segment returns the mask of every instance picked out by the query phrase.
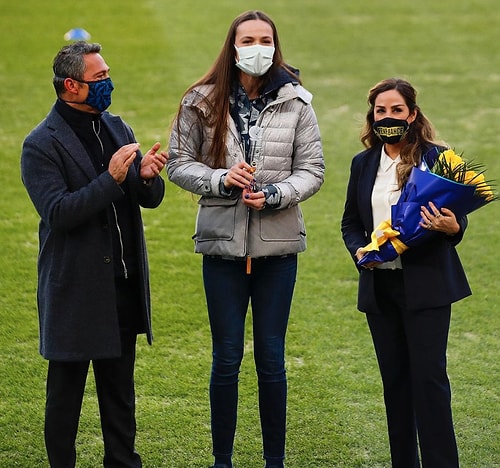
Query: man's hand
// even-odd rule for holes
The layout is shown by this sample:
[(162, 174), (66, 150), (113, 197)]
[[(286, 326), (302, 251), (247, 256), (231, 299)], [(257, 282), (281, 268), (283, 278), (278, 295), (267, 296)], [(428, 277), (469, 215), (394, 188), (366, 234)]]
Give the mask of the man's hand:
[(161, 171), (165, 166), (168, 159), (168, 153), (164, 151), (158, 152), (161, 146), (159, 142), (156, 142), (148, 152), (144, 156), (141, 163), (140, 174), (141, 178), (145, 180), (151, 179), (159, 175)]
[(120, 184), (124, 181), (127, 175), (128, 170), (130, 166), (133, 162), (137, 154), (140, 145), (137, 143), (132, 143), (123, 146), (116, 151), (111, 158), (109, 165), (108, 170), (110, 174), (117, 183)]

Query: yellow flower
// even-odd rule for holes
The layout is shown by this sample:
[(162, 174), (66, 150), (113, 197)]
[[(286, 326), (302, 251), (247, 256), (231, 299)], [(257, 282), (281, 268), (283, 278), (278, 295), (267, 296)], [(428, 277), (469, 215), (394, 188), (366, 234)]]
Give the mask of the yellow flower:
[(485, 179), (482, 165), (465, 160), (460, 156), (456, 154), (454, 150), (448, 149), (441, 153), (432, 169), (432, 172), (443, 177), (454, 181), (460, 183), (468, 185), (474, 185), (476, 190), (476, 194), (489, 202), (498, 198), (497, 194), (493, 192), (492, 188)]
[(440, 158), (446, 160), (449, 164), (449, 166), (453, 169), (464, 162), (463, 159), (452, 150), (450, 149), (449, 149), (441, 153)]

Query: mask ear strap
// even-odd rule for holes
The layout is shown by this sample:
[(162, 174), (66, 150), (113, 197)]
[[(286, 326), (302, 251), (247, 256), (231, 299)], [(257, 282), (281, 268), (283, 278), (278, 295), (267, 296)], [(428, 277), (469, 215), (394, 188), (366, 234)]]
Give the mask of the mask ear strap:
[[(74, 85), (68, 86), (67, 83), (68, 80), (71, 80), (71, 83), (77, 82), (78, 83), (83, 83), (79, 80), (75, 79), (71, 77), (56, 77), (64, 80), (64, 85), (65, 91), (66, 93), (75, 94), (76, 87)], [(68, 103), (83, 104), (83, 102), (71, 100), (63, 99), (63, 98), (59, 96), (59, 99), (64, 102)]]
[(70, 82), (72, 83), (72, 87), (73, 87), (75, 82), (79, 83), (81, 83), (71, 78), (66, 78), (64, 84), (65, 82), (65, 87), (68, 89), (66, 85), (66, 83)]

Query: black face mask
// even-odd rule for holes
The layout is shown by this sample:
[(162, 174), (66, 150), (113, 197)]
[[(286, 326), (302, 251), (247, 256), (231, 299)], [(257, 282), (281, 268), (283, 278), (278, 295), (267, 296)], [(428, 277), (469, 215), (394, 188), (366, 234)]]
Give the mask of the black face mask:
[(372, 127), (374, 132), (381, 141), (388, 144), (394, 144), (398, 143), (405, 137), (408, 132), (409, 128), (409, 124), (406, 120), (390, 118), (391, 117), (387, 117), (378, 121), (374, 122)]

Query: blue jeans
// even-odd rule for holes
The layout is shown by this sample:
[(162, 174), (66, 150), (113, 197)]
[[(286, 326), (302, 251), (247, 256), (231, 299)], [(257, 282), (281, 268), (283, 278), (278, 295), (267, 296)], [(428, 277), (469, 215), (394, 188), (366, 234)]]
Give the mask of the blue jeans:
[(212, 336), (213, 356), (210, 385), (211, 420), (213, 451), (217, 463), (230, 463), (233, 447), (237, 416), (238, 390), (238, 377), (244, 352), (244, 329), (249, 303), (251, 303), (253, 323), (254, 357), (258, 379), (260, 415), (264, 453), (267, 465), (283, 466), (285, 444), (287, 386), (284, 357), (286, 332), (297, 271), (297, 255), (281, 257), (269, 257), (252, 260), (252, 273), (247, 275), (244, 261), (205, 256), (203, 260), (203, 277)]

